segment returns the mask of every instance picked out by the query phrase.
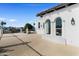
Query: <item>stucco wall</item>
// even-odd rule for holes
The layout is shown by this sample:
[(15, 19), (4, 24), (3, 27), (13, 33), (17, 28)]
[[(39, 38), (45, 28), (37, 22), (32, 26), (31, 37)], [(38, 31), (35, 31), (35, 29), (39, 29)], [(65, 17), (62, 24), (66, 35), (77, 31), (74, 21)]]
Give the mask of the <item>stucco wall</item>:
[[(54, 12), (48, 13), (50, 14), (45, 14), (43, 17), (38, 20), (41, 24), (41, 28), (37, 30), (39, 30), (40, 31), (36, 31), (41, 34), (42, 34), (45, 39), (47, 38), (48, 39), (53, 41), (57, 41), (61, 43), (68, 44), (72, 45), (79, 46), (79, 4), (75, 4), (75, 5), (68, 7), (62, 9)], [(63, 25), (62, 28), (62, 36), (56, 36), (55, 27), (56, 23), (55, 25), (55, 20), (57, 17), (61, 17), (62, 21), (63, 21), (62, 24)], [(49, 35), (45, 34), (44, 29), (42, 26), (43, 26), (43, 22), (44, 22), (48, 19), (50, 19), (51, 23), (51, 34)], [(75, 21), (75, 25), (73, 25), (72, 26), (71, 21), (73, 17)]]

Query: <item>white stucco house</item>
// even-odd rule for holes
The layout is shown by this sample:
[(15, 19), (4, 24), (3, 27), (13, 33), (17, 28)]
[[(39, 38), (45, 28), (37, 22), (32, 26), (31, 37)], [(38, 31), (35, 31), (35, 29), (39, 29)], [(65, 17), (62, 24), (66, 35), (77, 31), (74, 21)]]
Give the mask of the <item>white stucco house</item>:
[(68, 45), (79, 46), (79, 4), (75, 3), (65, 3), (61, 4), (52, 8), (49, 9), (41, 12), (37, 14), (38, 19), (36, 24), (37, 26), (36, 25), (36, 30), (38, 34), (41, 34), (43, 39), (50, 40), (52, 42), (60, 43), (63, 44)]

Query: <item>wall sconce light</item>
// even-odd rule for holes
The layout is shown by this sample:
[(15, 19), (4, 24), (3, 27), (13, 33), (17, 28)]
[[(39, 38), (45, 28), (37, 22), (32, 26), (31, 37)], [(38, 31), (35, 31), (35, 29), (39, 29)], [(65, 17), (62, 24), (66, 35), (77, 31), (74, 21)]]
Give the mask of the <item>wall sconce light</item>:
[(74, 18), (72, 18), (71, 23), (73, 25), (75, 25), (75, 21)]

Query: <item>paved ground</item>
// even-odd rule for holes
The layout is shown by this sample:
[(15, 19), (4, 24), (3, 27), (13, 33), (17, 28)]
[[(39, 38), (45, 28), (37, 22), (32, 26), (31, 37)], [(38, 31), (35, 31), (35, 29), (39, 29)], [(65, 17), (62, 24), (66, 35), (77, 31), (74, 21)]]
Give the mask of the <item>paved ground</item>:
[(66, 46), (61, 44), (57, 44), (53, 42), (48, 41), (44, 39), (41, 39), (41, 36), (36, 34), (29, 34), (29, 35), (22, 33), (16, 33), (18, 34), (14, 33), (16, 34), (4, 34), (0, 42), (0, 49), (3, 49), (1, 50), (0, 51), (1, 51), (0, 54), (1, 55), (16, 56), (43, 56), (41, 55), (48, 56), (75, 56), (79, 55), (79, 48), (77, 47), (70, 46)]
[[(0, 47), (5, 50), (4, 51), (0, 53), (0, 55), (9, 55), (9, 56), (33, 56), (34, 55), (34, 56), (39, 56), (39, 54), (34, 51), (33, 49), (30, 48), (26, 45), (27, 44), (27, 42), (30, 42), (30, 41), (27, 41), (27, 39), (29, 39), (29, 38), (27, 38), (27, 34), (20, 33), (20, 34), (4, 34), (0, 42)], [(26, 44), (20, 44), (25, 42)], [(26, 40), (24, 42), (21, 41)], [(16, 37), (17, 35), (19, 38)], [(20, 39), (20, 38), (22, 38)], [(23, 39), (21, 40), (21, 39)]]

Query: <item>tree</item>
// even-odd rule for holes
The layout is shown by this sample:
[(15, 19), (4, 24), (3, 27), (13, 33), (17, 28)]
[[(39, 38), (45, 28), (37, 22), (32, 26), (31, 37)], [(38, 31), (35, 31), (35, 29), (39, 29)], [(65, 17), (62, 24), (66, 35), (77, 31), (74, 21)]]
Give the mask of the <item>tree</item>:
[(24, 31), (25, 33), (27, 28), (29, 30), (27, 31), (32, 31), (33, 27), (31, 24), (27, 23), (27, 25), (26, 23), (24, 27)]

